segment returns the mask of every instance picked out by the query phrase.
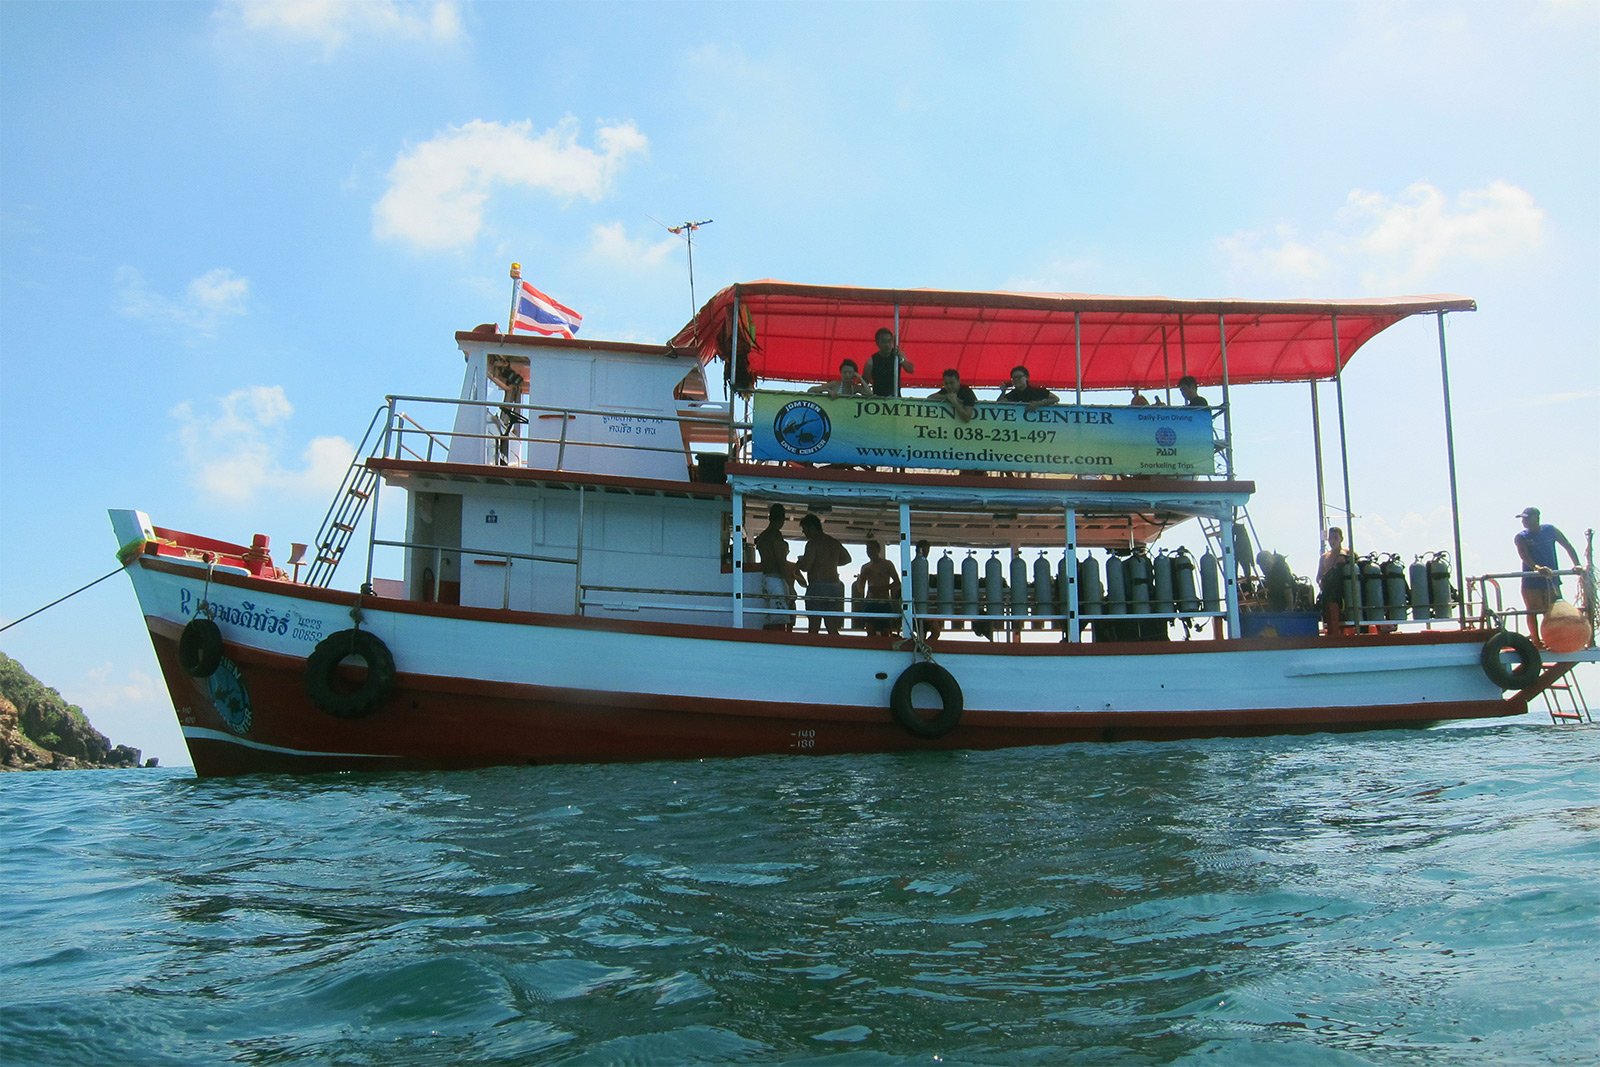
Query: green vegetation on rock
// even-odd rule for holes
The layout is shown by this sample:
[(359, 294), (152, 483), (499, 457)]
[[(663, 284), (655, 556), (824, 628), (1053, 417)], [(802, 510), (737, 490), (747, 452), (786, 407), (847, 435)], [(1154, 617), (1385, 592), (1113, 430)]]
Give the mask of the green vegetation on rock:
[(79, 706), (67, 703), (55, 689), (43, 685), (16, 661), (0, 652), (0, 770), (136, 767), (141, 765), (141, 751), (124, 745), (113, 746), (108, 738), (93, 727)]

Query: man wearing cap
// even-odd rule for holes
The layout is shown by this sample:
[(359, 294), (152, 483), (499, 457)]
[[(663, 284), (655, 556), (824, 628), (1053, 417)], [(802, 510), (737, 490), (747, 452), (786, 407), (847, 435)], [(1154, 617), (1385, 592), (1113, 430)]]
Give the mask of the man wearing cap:
[(1525, 572), (1538, 572), (1525, 574), (1521, 582), (1522, 595), (1528, 611), (1530, 636), (1536, 647), (1543, 648), (1539, 630), (1540, 616), (1549, 611), (1555, 600), (1561, 598), (1560, 579), (1553, 572), (1558, 562), (1555, 548), (1558, 543), (1567, 551), (1574, 567), (1579, 566), (1578, 556), (1573, 546), (1559, 529), (1552, 525), (1542, 523), (1539, 509), (1529, 506), (1518, 515), (1524, 528), (1513, 540)]

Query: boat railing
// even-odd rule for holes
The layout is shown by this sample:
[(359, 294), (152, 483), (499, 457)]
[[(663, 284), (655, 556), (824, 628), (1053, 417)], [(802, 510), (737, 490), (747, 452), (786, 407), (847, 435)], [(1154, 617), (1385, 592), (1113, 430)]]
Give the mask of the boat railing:
[[(495, 466), (523, 467), (536, 466), (549, 470), (594, 469), (594, 452), (662, 457), (669, 463), (692, 462), (694, 444), (727, 442), (730, 423), (726, 408), (706, 415), (623, 408), (498, 403), (481, 400), (393, 394), (387, 398), (389, 417), (384, 459), (426, 456), (431, 461), (441, 449), (449, 460)], [(451, 428), (446, 430), (424, 424), (430, 409), (444, 409)], [(734, 433), (748, 429), (749, 423), (733, 423)], [(572, 456), (581, 453), (587, 462), (572, 465)], [(540, 451), (549, 459), (543, 463), (534, 462)], [(541, 428), (554, 421), (559, 427), (546, 431)], [(397, 407), (402, 402), (410, 407), (404, 412)]]
[[(1574, 577), (1582, 585), (1587, 575), (1587, 569), (1580, 567), (1547, 571), (1523, 571), (1486, 574), (1467, 579), (1469, 612), (1492, 624), (1508, 624), (1519, 632), (1527, 631), (1527, 620), (1531, 612), (1524, 607), (1507, 606), (1500, 580), (1516, 579), (1519, 583), (1524, 579), (1542, 577)], [(1474, 604), (1480, 609), (1475, 614), (1469, 610)]]

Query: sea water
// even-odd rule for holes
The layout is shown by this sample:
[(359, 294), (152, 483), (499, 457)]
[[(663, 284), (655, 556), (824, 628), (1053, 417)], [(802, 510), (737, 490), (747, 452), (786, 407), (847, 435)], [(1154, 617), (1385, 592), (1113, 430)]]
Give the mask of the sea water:
[(1024, 750), (501, 769), (467, 773), (195, 779), (184, 769), (0, 776), (1, 1060), (7, 1064), (204, 1064), (1151, 1063), (1370, 1064), (1595, 1063), (1600, 1050), (1600, 726), (1555, 727), (1529, 718), (1485, 727)]

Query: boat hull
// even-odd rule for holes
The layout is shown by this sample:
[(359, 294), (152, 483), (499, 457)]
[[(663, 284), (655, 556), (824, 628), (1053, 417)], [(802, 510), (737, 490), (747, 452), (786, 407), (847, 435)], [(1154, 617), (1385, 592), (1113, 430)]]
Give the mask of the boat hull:
[[(935, 642), (934, 657), (960, 684), (966, 708), (954, 730), (936, 740), (914, 736), (898, 724), (889, 706), (894, 682), (917, 657), (887, 639), (782, 634), (477, 610), (368, 598), (241, 576), (206, 574), (205, 569), (142, 556), (129, 566), (153, 643), (198, 775), (207, 776), (279, 771), (442, 769), (504, 765), (786, 754), (832, 754), (1369, 729), (1523, 713), (1526, 699), (1502, 695), (1477, 665), (1483, 634), (1446, 632), (1322, 641), (1310, 639), (1115, 644)], [(395, 684), (371, 715), (345, 720), (320, 711), (306, 689), (306, 659), (321, 638), (348, 627), (358, 606), (362, 627), (385, 642), (396, 660)], [(223, 637), (222, 665), (208, 677), (192, 677), (179, 666), (178, 638), (204, 598)], [(340, 668), (359, 682), (360, 667)]]

